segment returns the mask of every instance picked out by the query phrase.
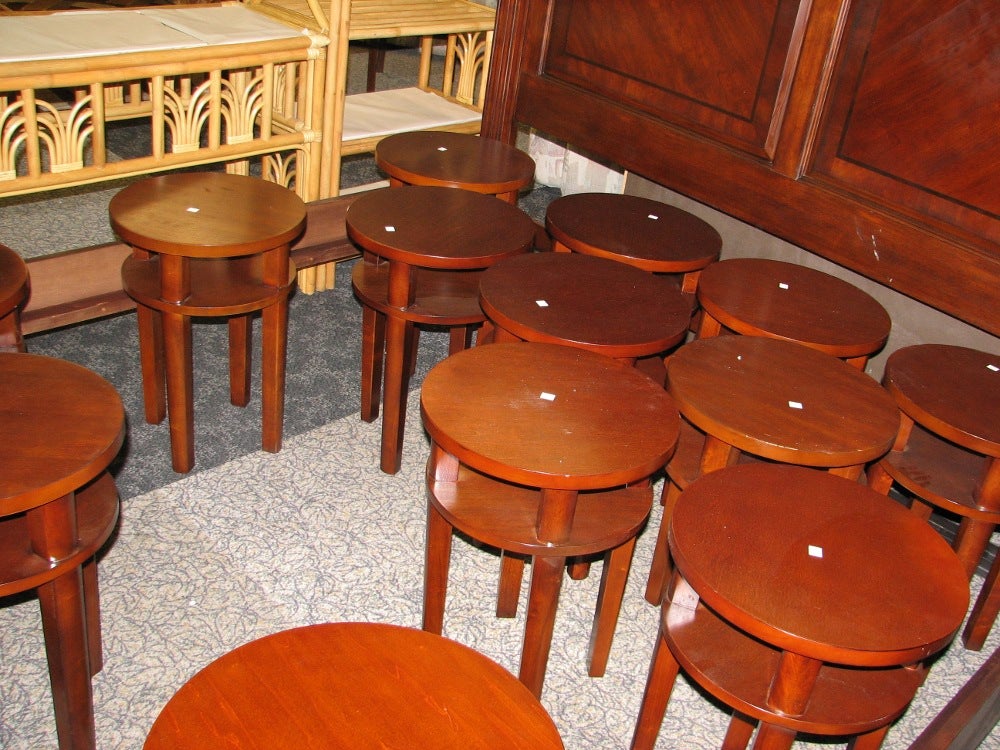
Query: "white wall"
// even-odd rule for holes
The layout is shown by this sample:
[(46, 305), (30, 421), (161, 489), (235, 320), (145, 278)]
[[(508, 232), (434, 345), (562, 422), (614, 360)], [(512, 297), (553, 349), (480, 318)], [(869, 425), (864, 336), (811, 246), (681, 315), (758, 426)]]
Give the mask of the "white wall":
[(714, 226), (723, 238), (722, 257), (762, 257), (793, 262), (829, 273), (845, 280), (869, 293), (883, 305), (892, 319), (892, 330), (885, 349), (870, 361), (868, 371), (873, 377), (881, 378), (885, 358), (898, 348), (919, 343), (948, 343), (1000, 354), (1000, 339), (971, 326), (811, 253), (711, 208), (630, 173), (625, 182), (624, 193), (655, 199), (688, 211), (702, 218)]

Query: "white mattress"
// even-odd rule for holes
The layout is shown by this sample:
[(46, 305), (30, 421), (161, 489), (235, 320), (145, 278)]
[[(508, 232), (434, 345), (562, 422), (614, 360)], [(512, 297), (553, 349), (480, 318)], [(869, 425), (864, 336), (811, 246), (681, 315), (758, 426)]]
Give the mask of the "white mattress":
[(127, 9), (108, 11), (67, 11), (41, 15), (0, 15), (0, 63), (74, 58), (274, 40), (299, 36), (303, 33), (259, 13), (239, 5)]

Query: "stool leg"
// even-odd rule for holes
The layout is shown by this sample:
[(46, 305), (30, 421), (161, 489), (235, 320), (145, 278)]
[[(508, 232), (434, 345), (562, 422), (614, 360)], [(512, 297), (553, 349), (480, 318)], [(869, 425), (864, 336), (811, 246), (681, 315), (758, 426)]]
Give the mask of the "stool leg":
[(970, 580), (977, 569), (980, 560), (991, 538), (995, 525), (988, 522), (975, 521), (967, 517), (962, 519), (958, 532), (954, 540), (953, 545), (957, 555), (965, 568), (967, 576)]
[[(93, 749), (96, 745), (91, 678), (82, 568), (77, 567), (37, 589), (41, 613), (60, 750)], [(27, 520), (32, 547), (39, 556), (54, 560), (64, 559), (72, 553), (76, 543), (75, 498), (70, 494), (28, 513)]]
[(382, 387), (383, 363), (385, 344), (385, 316), (370, 307), (363, 307), (362, 312), (361, 414), (362, 420), (368, 422), (374, 421), (378, 417)]
[(560, 590), (566, 561), (564, 557), (546, 557), (534, 556), (532, 560), (532, 572), (520, 667), (519, 678), (536, 697), (540, 698), (549, 654)]
[(739, 712), (734, 712), (727, 729), (722, 745), (721, 750), (746, 750), (757, 724), (755, 720)]
[(881, 748), (890, 726), (888, 724), (880, 728), (854, 737), (848, 743), (848, 750), (878, 750)]
[(438, 635), (442, 632), (452, 540), (452, 526), (430, 502), (427, 517), (424, 592), (424, 607), (422, 629)]
[(280, 451), (282, 445), (287, 343), (288, 306), (287, 297), (283, 297), (280, 301), (263, 309), (262, 315), (262, 446), (264, 450), (272, 453)]
[(167, 404), (170, 432), (173, 470), (179, 473), (189, 472), (194, 462), (192, 342), (191, 318), (180, 314), (162, 313), (162, 319), (167, 388)]
[(661, 496), (664, 509), (655, 544), (645, 592), (645, 600), (655, 606), (659, 605), (664, 597), (671, 570), (667, 540), (669, 528), (669, 520), (673, 509), (680, 495), (680, 489), (671, 481), (669, 477), (665, 477), (663, 491)]
[(389, 316), (386, 322), (386, 344), (382, 434), (380, 464), (382, 471), (388, 474), (395, 474), (400, 470), (406, 404), (409, 378), (407, 368), (412, 350), (412, 324), (399, 317)]
[(475, 328), (472, 326), (457, 326), (451, 328), (449, 334), (449, 355), (457, 353), (469, 348), (471, 346), (473, 335)]
[(145, 418), (148, 424), (160, 424), (166, 416), (165, 374), (163, 350), (162, 317), (158, 312), (142, 305), (137, 305), (137, 320)]
[(98, 582), (98, 572), (96, 558), (93, 558), (84, 564), (83, 571), (84, 602), (86, 615), (87, 638), (90, 668), (90, 675), (94, 676), (103, 669), (103, 658), (102, 637), (100, 619), (100, 606)]
[(497, 618), (512, 618), (516, 616), (525, 562), (522, 558), (506, 551), (501, 551), (501, 567), (499, 581), (496, 614)]
[(245, 408), (249, 402), (251, 386), (251, 340), (252, 332), (251, 319), (249, 315), (239, 315), (230, 317), (228, 321), (229, 349), (230, 398), (233, 405)]
[(600, 677), (604, 675), (621, 606), (636, 541), (634, 537), (606, 554), (592, 631), (589, 650), (589, 676)]
[(753, 745), (753, 750), (788, 750), (794, 742), (796, 735), (794, 730), (765, 723), (761, 723), (758, 733)]
[(11, 352), (25, 352), (26, 349), (21, 330), (20, 321), (20, 311), (16, 308), (7, 315), (0, 317), (0, 351)]
[(664, 718), (671, 693), (679, 672), (679, 666), (662, 637), (658, 635), (655, 643), (643, 698), (641, 703), (636, 726), (630, 746), (631, 750), (653, 750), (660, 727)]
[(980, 593), (972, 609), (962, 635), (963, 643), (967, 649), (975, 651), (981, 650), (1000, 611), (1000, 553), (994, 560)]

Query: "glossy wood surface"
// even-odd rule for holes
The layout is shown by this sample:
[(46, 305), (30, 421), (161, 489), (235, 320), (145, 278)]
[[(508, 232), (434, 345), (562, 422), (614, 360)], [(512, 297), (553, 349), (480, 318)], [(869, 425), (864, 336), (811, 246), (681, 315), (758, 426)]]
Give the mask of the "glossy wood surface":
[(305, 206), (300, 198), (282, 186), (255, 178), (229, 174), (200, 172), (188, 174), (171, 174), (143, 179), (116, 194), (108, 205), (112, 230), (127, 243), (152, 252), (189, 257), (228, 257), (261, 253), (290, 243), (301, 234), (305, 226)]
[(635, 196), (601, 193), (578, 193), (563, 196), (552, 201), (547, 208), (545, 219), (546, 229), (557, 243), (572, 251), (623, 261), (649, 272), (676, 274), (700, 270), (718, 259), (722, 248), (722, 238), (711, 225), (690, 213), (657, 201)]
[(529, 126), (800, 246), (994, 334), (1000, 333), (1000, 220), (996, 211), (1000, 185), (992, 176), (997, 158), (996, 120), (998, 27), (994, 0), (862, 0), (783, 1), (692, 4), (648, 0), (612, 5), (594, 0), (500, 0), (482, 133), (514, 143), (519, 126)]
[(891, 447), (899, 426), (899, 412), (891, 398), (872, 378), (831, 356), (791, 342), (752, 336), (722, 336), (690, 342), (675, 353), (668, 362), (668, 387), (682, 414), (696, 427), (726, 444), (758, 456), (790, 463), (823, 467), (860, 466), (881, 456)]
[(729, 622), (775, 646), (814, 659), (861, 666), (887, 666), (918, 661), (948, 644), (966, 614), (968, 595), (963, 569), (951, 549), (934, 530), (899, 504), (852, 481), (799, 467), (756, 464), (735, 467), (703, 476), (682, 494), (673, 513), (669, 543), (677, 568), (703, 601)]
[(672, 453), (677, 438), (679, 421), (673, 399), (645, 375), (606, 357), (570, 347), (538, 343), (505, 343), (477, 347), (446, 359), (428, 373), (421, 390), (421, 409), (425, 425), (435, 443), (466, 465), (504, 480), (539, 487), (574, 490), (599, 489), (622, 485), (648, 477), (661, 468)]
[(0, 351), (24, 351), (24, 344), (20, 321), (21, 311), (28, 297), (30, 284), (27, 266), (20, 256), (8, 247), (0, 244)]
[[(740, 334), (765, 336), (798, 342), (840, 358), (865, 360), (885, 344), (891, 328), (890, 316), (875, 299), (855, 286), (833, 276), (801, 265), (762, 258), (732, 258), (714, 264), (700, 275), (697, 296), (702, 309), (712, 320), (703, 319), (700, 335), (717, 333), (719, 324)], [(713, 320), (716, 326), (707, 331)]]
[(485, 314), (503, 333), (521, 340), (569, 345), (628, 361), (666, 351), (681, 341), (687, 332), (691, 317), (691, 304), (675, 286), (666, 280), (626, 264), (602, 258), (578, 254), (544, 252), (525, 255), (498, 263), (485, 272), (480, 283), (479, 300)]
[(439, 131), (419, 131), (394, 135), (380, 140), (375, 150), (375, 164), (399, 184), (440, 186), (458, 188), (491, 195), (511, 195), (516, 199), (517, 192), (531, 186), (535, 168), (533, 160), (523, 151), (495, 139), (482, 138), (477, 135)]
[(421, 631), (389, 625), (362, 623), (334, 623), (297, 628), (261, 638), (224, 655), (190, 679), (163, 708), (143, 746), (148, 750), (234, 747), (267, 750), (343, 747), (363, 749), (420, 748), (558, 750), (563, 747), (556, 728), (539, 702), (509, 673), (485, 657), (460, 644)]

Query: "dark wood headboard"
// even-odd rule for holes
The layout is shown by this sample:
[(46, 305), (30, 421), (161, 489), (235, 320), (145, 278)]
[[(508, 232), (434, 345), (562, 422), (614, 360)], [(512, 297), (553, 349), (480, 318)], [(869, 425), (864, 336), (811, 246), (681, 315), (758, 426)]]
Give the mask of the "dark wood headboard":
[(1000, 335), (1000, 3), (991, 0), (523, 0), (500, 0), (483, 133), (513, 143), (519, 125), (529, 126), (726, 213), (996, 335)]

